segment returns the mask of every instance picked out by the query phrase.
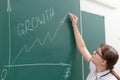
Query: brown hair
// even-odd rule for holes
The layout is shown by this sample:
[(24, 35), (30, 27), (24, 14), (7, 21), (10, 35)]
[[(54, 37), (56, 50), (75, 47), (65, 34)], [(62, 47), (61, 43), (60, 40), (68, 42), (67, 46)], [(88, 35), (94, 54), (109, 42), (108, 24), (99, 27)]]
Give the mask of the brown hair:
[(102, 54), (103, 60), (104, 58), (107, 62), (107, 67), (105, 68), (110, 69), (111, 73), (119, 80), (120, 80), (120, 78), (118, 74), (113, 70), (114, 66), (118, 60), (119, 56), (117, 51), (111, 46), (106, 44), (101, 44), (100, 46)]

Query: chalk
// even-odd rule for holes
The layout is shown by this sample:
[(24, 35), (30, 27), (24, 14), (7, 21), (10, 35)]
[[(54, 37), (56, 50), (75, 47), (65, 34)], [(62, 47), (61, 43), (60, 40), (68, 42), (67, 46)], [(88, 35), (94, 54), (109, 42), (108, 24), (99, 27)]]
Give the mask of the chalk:
[(73, 15), (69, 12), (68, 13), (69, 15)]

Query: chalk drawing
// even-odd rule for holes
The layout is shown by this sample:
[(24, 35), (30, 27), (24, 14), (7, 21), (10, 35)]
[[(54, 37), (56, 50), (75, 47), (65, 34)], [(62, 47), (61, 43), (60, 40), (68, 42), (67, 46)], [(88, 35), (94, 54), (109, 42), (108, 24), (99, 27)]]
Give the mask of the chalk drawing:
[(8, 0), (7, 4), (8, 2), (7, 7), (8, 18), (8, 22), (9, 32), (8, 36), (9, 34), (9, 59), (8, 63), (10, 66), (11, 62), (11, 27), (10, 29), (11, 25), (10, 27), (10, 21), (11, 9), (11, 5), (10, 0)]
[(17, 32), (18, 36), (24, 37), (24, 36), (33, 31), (35, 31), (38, 27), (42, 27), (39, 25), (46, 24), (46, 22), (48, 22), (55, 18), (55, 15), (54, 8), (48, 8), (50, 9), (46, 9), (42, 14), (41, 12), (41, 16), (37, 16), (30, 18), (32, 19), (27, 19), (23, 22), (19, 22), (17, 29)]
[[(11, 58), (11, 22), (10, 24), (11, 20), (11, 14), (12, 10), (11, 8), (11, 4), (10, 0), (7, 1), (7, 6), (8, 20), (9, 36), (9, 55), (8, 59), (9, 57), (8, 65), (4, 65), (4, 67), (8, 68), (11, 69), (9, 68), (19, 67), (23, 67), (38, 66), (57, 66), (66, 67), (66, 69), (65, 69), (63, 77), (64, 77), (64, 80), (65, 80), (69, 79), (67, 78), (71, 76), (71, 69), (70, 71), (72, 64), (68, 64), (63, 62), (53, 63), (42, 63), (26, 64), (20, 64), (16, 65), (14, 64), (15, 62), (19, 57), (24, 50), (26, 53), (30, 52), (33, 47), (38, 44), (42, 47), (43, 46), (46, 44), (46, 40), (49, 39), (50, 41), (54, 41), (55, 38), (59, 29), (61, 28), (59, 27), (62, 27), (64, 23), (67, 16), (67, 14), (65, 15), (59, 23), (54, 33), (55, 34), (51, 36), (50, 32), (47, 32), (46, 36), (42, 39), (44, 40), (42, 41), (38, 38), (35, 39), (30, 47), (28, 47), (25, 43), (22, 47), (18, 53), (12, 61)], [(50, 8), (46, 10), (45, 9), (44, 13), (40, 14), (42, 15), (42, 19), (41, 20), (39, 16), (33, 17), (32, 16), (31, 20), (26, 19), (23, 24), (21, 21), (18, 25), (17, 32), (18, 30), (18, 35), (21, 36), (25, 36), (29, 31), (33, 31), (34, 29), (38, 28), (38, 25), (42, 24), (46, 24), (47, 21), (49, 21), (55, 17), (55, 16), (54, 12), (55, 13), (53, 8)], [(5, 80), (8, 72), (7, 73), (7, 69), (4, 68), (2, 71), (0, 76), (1, 80)], [(25, 27), (25, 30), (22, 29), (20, 32), (21, 27)], [(32, 28), (28, 27), (31, 26), (32, 26)]]
[(28, 48), (26, 44), (21, 48), (17, 55), (13, 60), (11, 64), (14, 64), (16, 60), (24, 50), (26, 53), (30, 52), (30, 51), (36, 44), (40, 44), (41, 46), (45, 46), (44, 45), (46, 42), (47, 38), (51, 41), (53, 41), (55, 38), (58, 31), (60, 27), (62, 27), (67, 16), (67, 13), (59, 23), (56, 30), (55, 31), (55, 32), (53, 36), (51, 36), (49, 32), (48, 32), (42, 42), (38, 37), (35, 41), (34, 41), (32, 45)]
[[(3, 69), (1, 75), (1, 80), (5, 80), (5, 79), (7, 75), (7, 69)], [(8, 66), (9, 66), (9, 65), (8, 64)]]

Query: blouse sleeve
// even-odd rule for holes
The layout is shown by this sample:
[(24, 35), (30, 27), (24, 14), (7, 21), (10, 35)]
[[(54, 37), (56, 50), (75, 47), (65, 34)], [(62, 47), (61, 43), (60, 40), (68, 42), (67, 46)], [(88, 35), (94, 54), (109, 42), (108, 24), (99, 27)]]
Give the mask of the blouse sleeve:
[(96, 67), (94, 63), (90, 60), (89, 62), (89, 66), (90, 72), (93, 71), (97, 70), (96, 69)]

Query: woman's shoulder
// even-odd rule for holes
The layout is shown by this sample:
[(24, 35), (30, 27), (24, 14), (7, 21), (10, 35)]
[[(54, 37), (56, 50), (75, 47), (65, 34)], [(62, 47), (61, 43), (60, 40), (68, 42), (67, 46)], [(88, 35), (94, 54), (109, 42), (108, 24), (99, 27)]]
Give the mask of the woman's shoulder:
[(104, 77), (105, 78), (101, 80), (119, 80), (111, 73), (109, 74), (108, 75)]
[(89, 62), (89, 67), (90, 71), (95, 71), (96, 70), (96, 66), (95, 65), (92, 61), (91, 59)]

